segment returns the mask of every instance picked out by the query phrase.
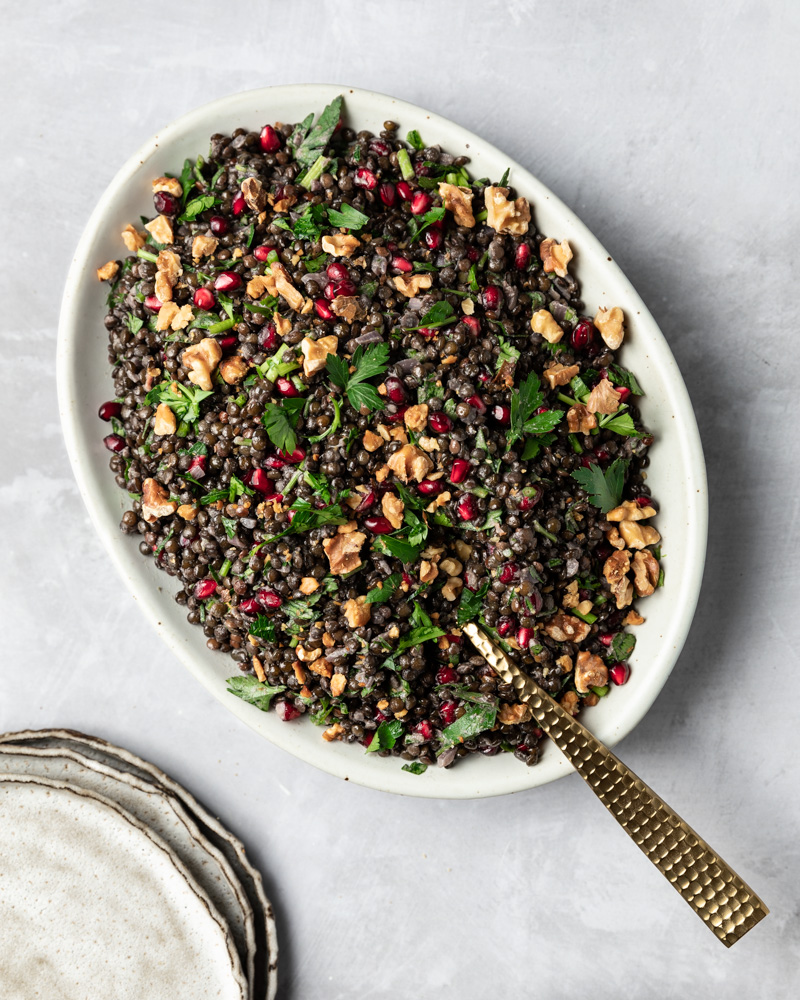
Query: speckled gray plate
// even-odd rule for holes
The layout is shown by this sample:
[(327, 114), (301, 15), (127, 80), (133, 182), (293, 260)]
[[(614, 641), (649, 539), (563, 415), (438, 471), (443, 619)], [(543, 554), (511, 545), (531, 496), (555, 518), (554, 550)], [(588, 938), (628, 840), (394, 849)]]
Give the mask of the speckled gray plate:
[(107, 797), (62, 782), (32, 776), (6, 775), (0, 779), (0, 914), (0, 981), (4, 1000), (86, 1000), (89, 996), (127, 1000), (197, 1000), (200, 996), (222, 1000), (247, 1000), (247, 984), (230, 930), (182, 862), (161, 838)]
[(0, 745), (0, 774), (26, 775), (60, 781), (104, 796), (115, 802), (162, 838), (182, 861), (230, 927), (247, 980), (251, 996), (255, 996), (254, 961), (256, 947), (253, 911), (242, 886), (223, 854), (201, 834), (194, 820), (178, 800), (157, 787), (134, 776), (108, 767), (72, 750), (8, 745)]
[(124, 772), (156, 786), (179, 800), (194, 817), (202, 834), (221, 851), (233, 869), (244, 888), (254, 912), (256, 945), (253, 1000), (274, 1000), (277, 989), (278, 944), (273, 909), (264, 891), (260, 873), (248, 861), (243, 844), (212, 816), (180, 785), (153, 764), (124, 749), (98, 738), (70, 730), (53, 729), (1, 734), (0, 744), (73, 750), (112, 769)]

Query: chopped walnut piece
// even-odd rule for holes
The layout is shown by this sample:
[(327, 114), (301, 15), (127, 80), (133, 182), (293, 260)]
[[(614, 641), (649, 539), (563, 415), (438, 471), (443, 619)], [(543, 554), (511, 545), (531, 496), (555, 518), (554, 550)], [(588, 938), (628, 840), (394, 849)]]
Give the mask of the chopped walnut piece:
[(368, 429), (364, 433), (362, 443), (365, 450), (371, 453), (383, 446), (384, 442), (383, 438), (379, 435)]
[(188, 303), (179, 308), (171, 320), (171, 328), (176, 331), (186, 328), (193, 319), (193, 313), (191, 305)]
[(392, 454), (387, 462), (388, 468), (405, 484), (411, 479), (421, 482), (433, 467), (433, 463), (424, 452), (413, 445), (407, 444), (402, 447)]
[(191, 346), (184, 351), (181, 358), (182, 365), (187, 369), (189, 380), (194, 384), (205, 390), (210, 391), (213, 387), (211, 375), (222, 357), (222, 352), (218, 342), (213, 338), (205, 338), (197, 344)]
[(177, 427), (177, 423), (175, 415), (168, 404), (162, 402), (158, 406), (155, 413), (153, 425), (154, 434), (161, 436), (174, 434)]
[(570, 382), (573, 377), (579, 373), (580, 369), (578, 365), (565, 366), (559, 363), (554, 363), (544, 371), (544, 375), (551, 388), (564, 385)]
[(165, 487), (152, 478), (148, 478), (143, 481), (142, 496), (142, 519), (149, 523), (153, 523), (161, 517), (174, 514), (178, 506), (177, 502), (169, 500), (169, 494)]
[(394, 277), (394, 283), (397, 290), (403, 295), (409, 298), (417, 296), (422, 289), (430, 289), (432, 282), (431, 275), (426, 273), (413, 275), (399, 275)]
[(305, 596), (315, 593), (319, 586), (319, 581), (312, 577), (302, 577), (299, 588), (300, 593)]
[(345, 674), (337, 673), (331, 678), (330, 685), (331, 694), (335, 697), (339, 697), (343, 693), (347, 686), (347, 678)]
[(588, 433), (593, 429), (597, 427), (597, 420), (594, 414), (589, 412), (586, 406), (582, 404), (576, 404), (567, 411), (567, 422), (568, 428), (571, 433)]
[(222, 360), (219, 364), (219, 370), (222, 378), (228, 384), (237, 384), (247, 374), (248, 368), (248, 362), (238, 355), (234, 355)]
[(156, 242), (165, 245), (169, 245), (173, 243), (173, 230), (171, 221), (165, 215), (159, 215), (155, 219), (148, 223), (146, 223), (144, 228), (150, 233)]
[(121, 232), (121, 237), (126, 247), (131, 253), (135, 253), (146, 244), (146, 236), (137, 230), (129, 223)]
[(365, 308), (359, 297), (355, 296), (347, 296), (337, 295), (332, 301), (330, 305), (331, 311), (338, 317), (349, 323), (363, 320), (368, 316)]
[(267, 201), (276, 213), (284, 213), (297, 202), (297, 196), (293, 193), (286, 194), (285, 189), (278, 199), (273, 193), (267, 194)]
[(530, 207), (526, 199), (519, 197), (514, 202), (508, 201), (509, 188), (490, 186), (485, 188), (484, 195), (487, 212), (486, 224), (500, 233), (510, 233), (516, 235), (522, 235), (527, 233), (531, 216)]
[(547, 309), (540, 309), (533, 313), (530, 323), (531, 328), (535, 333), (539, 334), (550, 343), (558, 343), (562, 338), (564, 334), (564, 330), (558, 323)]
[(624, 313), (619, 307), (613, 307), (610, 311), (605, 307), (600, 307), (594, 319), (594, 324), (598, 329), (605, 344), (612, 350), (618, 349), (624, 340)]
[(464, 585), (462, 579), (455, 577), (449, 577), (441, 590), (441, 594), (447, 601), (452, 602), (456, 601)]
[(299, 661), (295, 660), (292, 665), (294, 673), (299, 683), (305, 685), (307, 678), (307, 673), (305, 669)]
[(252, 660), (253, 669), (259, 681), (263, 684), (266, 680), (266, 674), (260, 660), (254, 656)]
[(98, 280), (103, 281), (109, 280), (115, 276), (119, 270), (119, 264), (115, 261), (108, 261), (108, 262), (96, 270)]
[(190, 504), (183, 504), (178, 507), (176, 513), (185, 520), (189, 521), (194, 520), (198, 512), (198, 508)]
[(154, 285), (154, 293), (156, 297), (160, 302), (167, 303), (171, 301), (173, 297), (172, 289), (173, 285), (166, 273), (159, 271), (155, 274)]
[(284, 317), (277, 312), (273, 314), (273, 321), (276, 331), (280, 337), (284, 337), (292, 330), (292, 322), (288, 317)]
[(290, 281), (288, 273), (283, 265), (278, 263), (271, 264), (271, 276), (274, 287), (277, 294), (283, 297), (288, 304), (294, 311), (298, 311), (302, 308), (304, 300), (302, 293), (295, 288)]
[(418, 440), (418, 444), (424, 451), (428, 452), (439, 451), (440, 447), (438, 440), (430, 436), (421, 435)]
[(398, 441), (402, 444), (408, 443), (408, 439), (405, 430), (404, 426), (394, 426), (389, 432), (390, 440)]
[(303, 355), (303, 369), (306, 376), (312, 375), (326, 368), (326, 360), (329, 355), (337, 353), (338, 345), (338, 338), (333, 335), (328, 335), (315, 341), (308, 337), (304, 338), (300, 345)]
[(580, 643), (587, 637), (590, 631), (590, 626), (576, 617), (568, 615), (563, 612), (558, 612), (544, 623), (543, 629), (548, 636), (560, 642), (569, 642)]
[(575, 691), (567, 691), (560, 700), (561, 705), (569, 715), (573, 717), (577, 716), (579, 709), (579, 697)]
[(403, 501), (392, 493), (386, 493), (382, 496), (382, 509), (383, 513), (389, 521), (393, 528), (398, 529), (402, 526), (403, 520), (404, 505)]
[(254, 177), (248, 177), (241, 182), (241, 192), (248, 207), (253, 211), (260, 212), (265, 209), (267, 202), (267, 197), (261, 181)]
[(156, 367), (149, 367), (146, 369), (145, 384), (145, 389), (148, 393), (153, 388), (156, 378), (161, 374), (161, 369)]
[(423, 430), (427, 423), (429, 409), (427, 403), (413, 405), (408, 407), (403, 415), (404, 425), (412, 431), (419, 432)]
[(324, 730), (321, 737), (328, 742), (332, 742), (341, 738), (345, 731), (343, 726), (337, 722), (332, 726)]
[(601, 378), (592, 390), (585, 404), (588, 410), (593, 413), (610, 414), (615, 413), (619, 408), (621, 396), (614, 388), (608, 379)]
[(299, 660), (308, 664), (312, 663), (321, 657), (324, 651), (320, 648), (312, 650), (306, 650), (302, 645), (298, 645), (295, 651)]
[(335, 646), (336, 643), (333, 637), (328, 632), (324, 632), (322, 638), (323, 645), (327, 648), (331, 648)]
[(430, 583), (436, 580), (438, 573), (438, 569), (435, 564), (423, 558), (420, 563), (419, 578), (421, 583)]
[(454, 546), (459, 557), (463, 562), (467, 562), (471, 556), (474, 548), (461, 540), (456, 540)]
[(557, 276), (563, 278), (567, 276), (567, 266), (573, 255), (571, 248), (567, 240), (563, 240), (558, 245), (554, 239), (545, 239), (540, 243), (539, 252), (542, 262), (543, 270), (547, 273), (555, 272)]
[(351, 629), (359, 628), (368, 624), (371, 618), (371, 605), (365, 602), (365, 596), (360, 596), (355, 599), (348, 600), (343, 606), (343, 613), (349, 624)]
[(215, 251), (219, 242), (215, 237), (206, 235), (198, 234), (194, 239), (192, 243), (192, 256), (196, 261), (205, 256), (211, 256)]
[(323, 236), (321, 243), (323, 251), (330, 254), (335, 257), (341, 256), (349, 258), (355, 250), (360, 244), (359, 239), (353, 235), (337, 234)]
[(463, 565), (459, 560), (449, 557), (441, 561), (440, 568), (447, 576), (459, 576), (463, 570)]
[(183, 269), (180, 258), (174, 251), (168, 250), (163, 250), (157, 255), (156, 266), (158, 272), (163, 274), (169, 282), (170, 286), (174, 286), (178, 279), (183, 273)]
[(171, 301), (164, 301), (156, 317), (156, 331), (162, 331), (167, 330), (180, 311), (178, 305)]
[(354, 531), (346, 534), (337, 533), (334, 537), (323, 539), (322, 545), (329, 561), (331, 573), (335, 575), (341, 575), (350, 572), (360, 566), (362, 561), (360, 554), (361, 547), (366, 540), (366, 535), (361, 532)]
[(615, 552), (606, 560), (603, 570), (603, 574), (609, 585), (611, 592), (615, 596), (617, 609), (621, 609), (629, 605), (633, 598), (633, 587), (626, 575), (630, 568), (630, 552), (623, 550)]
[(564, 654), (559, 657), (555, 661), (563, 673), (570, 673), (573, 669), (573, 660), (568, 654)]
[(177, 198), (182, 196), (183, 190), (181, 183), (177, 178), (159, 177), (152, 181), (152, 188), (153, 194), (163, 191), (167, 192)]
[(356, 531), (358, 526), (358, 522), (354, 520), (351, 520), (347, 522), (338, 526), (336, 531), (340, 534), (345, 534), (350, 533)]
[(533, 715), (529, 705), (526, 703), (511, 704), (501, 703), (497, 716), (497, 721), (503, 725), (517, 725), (529, 721)]
[(461, 306), (462, 312), (466, 315), (470, 316), (474, 314), (475, 305), (473, 300), (469, 298), (464, 298), (461, 302)]
[(608, 671), (606, 665), (600, 657), (585, 651), (578, 652), (575, 668), (574, 680), (577, 691), (584, 694), (594, 687), (604, 687), (608, 681)]
[(661, 536), (655, 528), (632, 521), (624, 520), (619, 523), (619, 533), (622, 537), (626, 546), (631, 549), (643, 549), (647, 546), (656, 544), (661, 540)]
[(612, 547), (618, 550), (625, 548), (625, 542), (616, 526), (615, 526), (605, 533), (606, 540)]
[(634, 501), (623, 501), (621, 505), (613, 509), (606, 514), (606, 519), (613, 522), (628, 521), (636, 521), (645, 520), (656, 515), (656, 510), (649, 505), (642, 507)]
[[(269, 283), (268, 276), (262, 275), (254, 275), (248, 282), (246, 286), (246, 294), (254, 299), (260, 298), (268, 289)], [(274, 283), (272, 287), (274, 288)]]
[(576, 608), (580, 601), (578, 590), (578, 580), (573, 580), (566, 589), (562, 597), (561, 603), (563, 608), (568, 609)]
[(631, 609), (623, 620), (622, 624), (626, 626), (636, 626), (644, 623), (645, 619), (635, 610)]
[(439, 190), (445, 209), (453, 213), (457, 225), (470, 228), (475, 226), (475, 220), (472, 208), (472, 200), (473, 196), (472, 189), (468, 187), (458, 186), (449, 183), (439, 182)]
[(658, 583), (660, 572), (659, 564), (650, 551), (645, 549), (636, 552), (633, 559), (634, 585), (638, 596), (642, 597), (652, 595)]

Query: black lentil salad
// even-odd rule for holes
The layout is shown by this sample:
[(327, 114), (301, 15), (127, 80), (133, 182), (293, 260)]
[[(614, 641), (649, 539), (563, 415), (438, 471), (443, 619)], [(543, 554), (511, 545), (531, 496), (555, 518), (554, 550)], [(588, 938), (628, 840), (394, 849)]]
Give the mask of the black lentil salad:
[(241, 672), (227, 682), (232, 693), (288, 722), (307, 714), (327, 739), (358, 743), (374, 754), (399, 756), (412, 774), (474, 754), (509, 752), (528, 765), (536, 763), (542, 735), (525, 707), (465, 641), (460, 628), (473, 619), (573, 715), (627, 680), (635, 637), (624, 628), (644, 621), (631, 604), (661, 584), (659, 533), (645, 522), (658, 512), (645, 481), (651, 437), (640, 422), (637, 379), (616, 360), (626, 327), (618, 307), (585, 315), (567, 244), (537, 233), (527, 201), (514, 193), (508, 173), (497, 182), (470, 177), (467, 157), (452, 155), (388, 120), (378, 135), (348, 127), (339, 97), (316, 118), (211, 136), (210, 153), (153, 182), (154, 217), (121, 233), (130, 255), (97, 270), (110, 284), (106, 322), (116, 398), (99, 409), (114, 431), (105, 438), (117, 483), (133, 498), (120, 527), (181, 586), (175, 598), (206, 634), (208, 648), (232, 655)]

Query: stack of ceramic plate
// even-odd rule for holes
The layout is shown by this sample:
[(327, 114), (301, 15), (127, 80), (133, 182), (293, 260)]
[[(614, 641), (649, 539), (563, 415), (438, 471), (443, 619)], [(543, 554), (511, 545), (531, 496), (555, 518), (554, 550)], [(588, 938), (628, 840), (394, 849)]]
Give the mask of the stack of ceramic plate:
[(153, 765), (102, 740), (66, 730), (43, 730), (0, 735), (0, 980), (4, 1000), (61, 997), (147, 998), (151, 1000), (197, 1000), (202, 997), (236, 1000), (273, 1000), (277, 986), (277, 944), (273, 914), (258, 873), (246, 859), (243, 845), (202, 808), (189, 793)]

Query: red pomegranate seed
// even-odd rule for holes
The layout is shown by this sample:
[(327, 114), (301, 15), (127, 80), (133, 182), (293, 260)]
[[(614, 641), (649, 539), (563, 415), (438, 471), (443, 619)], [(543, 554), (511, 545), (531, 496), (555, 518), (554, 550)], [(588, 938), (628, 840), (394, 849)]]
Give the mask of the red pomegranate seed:
[(246, 207), (246, 203), (243, 195), (239, 194), (233, 199), (231, 208), (234, 216), (238, 216), (242, 214)]
[(514, 618), (509, 616), (503, 616), (498, 620), (497, 627), (498, 634), (503, 637), (511, 633), (516, 627), (516, 622)]
[(292, 381), (284, 377), (278, 377), (275, 383), (276, 387), (281, 395), (286, 397), (293, 398), (299, 397), (300, 393)]
[(518, 270), (526, 270), (530, 262), (531, 254), (530, 247), (524, 243), (520, 243), (517, 248), (515, 254), (515, 265)]
[(385, 182), (380, 185), (379, 192), (380, 197), (383, 204), (390, 208), (394, 206), (396, 202), (397, 194), (395, 186), (390, 182)]
[(393, 268), (404, 273), (410, 273), (413, 269), (413, 264), (405, 258), (401, 256), (393, 256), (392, 263)]
[(432, 200), (430, 196), (424, 191), (416, 191), (412, 198), (410, 208), (411, 213), (416, 215), (423, 214), (429, 210)]
[(469, 328), (471, 335), (478, 336), (480, 332), (480, 323), (477, 317), (473, 316), (462, 317), (462, 322)]
[(435, 337), (439, 333), (438, 329), (432, 328), (421, 327), (417, 332), (424, 337), (431, 338)]
[(117, 453), (122, 451), (127, 446), (125, 441), (120, 435), (112, 434), (104, 437), (103, 442), (106, 448), (111, 451)]
[(489, 285), (484, 290), (482, 295), (483, 305), (486, 310), (491, 311), (495, 311), (499, 308), (500, 302), (500, 291), (495, 285)]
[(266, 262), (269, 255), (272, 251), (271, 247), (262, 245), (257, 247), (253, 250), (253, 255), (261, 262)]
[(455, 715), (457, 706), (455, 702), (449, 701), (441, 704), (438, 711), (441, 718), (445, 725), (451, 725), (455, 720)]
[(457, 511), (460, 518), (465, 521), (471, 520), (477, 516), (478, 512), (475, 500), (472, 494), (465, 494), (459, 501), (457, 507)]
[(437, 671), (436, 678), (437, 684), (443, 685), (441, 684), (455, 683), (458, 679), (458, 674), (456, 670), (450, 666), (443, 666)]
[(451, 467), (450, 474), (450, 482), (456, 484), (460, 483), (465, 479), (467, 474), (471, 467), (470, 462), (464, 459), (455, 459)]
[(598, 636), (599, 641), (605, 646), (608, 647), (610, 646), (613, 640), (614, 636), (612, 633), (606, 633)]
[(623, 663), (614, 663), (609, 669), (609, 674), (610, 678), (615, 685), (620, 686), (626, 683), (630, 675), (630, 670), (627, 664)]
[(273, 153), (280, 149), (282, 144), (282, 138), (273, 126), (269, 125), (265, 125), (262, 129), (260, 135), (260, 142), (262, 150), (267, 153)]
[(439, 494), (442, 489), (441, 483), (437, 480), (432, 480), (424, 479), (417, 484), (418, 491), (425, 496), (434, 496)]
[(99, 407), (98, 414), (99, 418), (107, 422), (114, 418), (119, 417), (122, 407), (121, 403), (113, 401), (106, 401)]
[(500, 582), (504, 584), (510, 583), (518, 573), (519, 569), (517, 565), (512, 563), (508, 563), (503, 568), (499, 576)]
[(357, 295), (357, 289), (354, 283), (348, 277), (347, 279), (337, 282), (334, 287), (334, 297), (338, 296), (351, 297)]
[(258, 602), (265, 608), (274, 610), (282, 606), (283, 600), (277, 593), (270, 589), (260, 589), (256, 595)]
[(451, 633), (447, 633), (445, 637), (450, 644), (461, 645), (462, 643), (462, 637)]
[(248, 615), (254, 615), (259, 613), (261, 609), (261, 606), (255, 598), (248, 598), (241, 601), (238, 606), (239, 610)]
[(144, 303), (145, 307), (153, 312), (157, 312), (161, 309), (162, 305), (161, 301), (154, 295), (150, 295), (145, 298)]
[(364, 494), (359, 504), (355, 509), (355, 513), (362, 513), (373, 505), (376, 500), (376, 493), (372, 490)]
[(431, 249), (437, 249), (442, 241), (442, 234), (440, 230), (433, 228), (429, 228), (424, 234), (424, 240), (427, 246)]
[(194, 590), (194, 596), (199, 600), (205, 600), (215, 594), (217, 589), (217, 583), (212, 579), (204, 579), (196, 583)]
[(257, 491), (267, 496), (272, 496), (275, 492), (275, 487), (273, 482), (262, 468), (258, 468), (253, 471), (248, 485), (252, 486)]
[(228, 350), (238, 344), (238, 337), (235, 335), (228, 335), (223, 337), (222, 337), (217, 341), (221, 349), (224, 351)]
[(401, 199), (408, 201), (412, 199), (412, 190), (409, 184), (405, 181), (399, 181), (396, 185), (396, 190)]
[(204, 455), (195, 455), (193, 458), (187, 471), (190, 476), (195, 479), (200, 479), (205, 478), (207, 457)]
[(318, 316), (322, 319), (327, 321), (334, 319), (334, 315), (324, 298), (317, 298), (314, 303), (315, 309)]
[(637, 505), (641, 507), (645, 507), (651, 504), (652, 498), (644, 495), (640, 495), (635, 498)]
[(441, 411), (436, 411), (429, 414), (428, 422), (432, 430), (438, 434), (443, 434), (449, 432), (452, 428), (452, 420), (448, 415)]
[(387, 518), (381, 515), (368, 515), (364, 521), (364, 525), (374, 534), (378, 535), (391, 533), (394, 530), (393, 527)]
[(415, 726), (413, 731), (421, 736), (424, 740), (428, 740), (432, 739), (434, 734), (433, 729), (429, 721), (425, 720), (422, 720)]
[(521, 627), (517, 630), (516, 637), (518, 643), (523, 650), (527, 648), (533, 637), (533, 630), (528, 627)]
[(357, 186), (362, 187), (368, 190), (373, 190), (377, 185), (377, 177), (372, 171), (365, 167), (360, 167), (355, 170), (354, 183)]
[(492, 417), (503, 425), (508, 425), (510, 422), (510, 407), (502, 404), (498, 404), (492, 407)]
[(599, 462), (604, 462), (610, 460), (610, 455), (606, 449), (602, 447), (599, 447), (594, 450), (594, 454)]
[(349, 279), (349, 273), (347, 267), (343, 264), (333, 260), (326, 268), (326, 273), (329, 279), (334, 282), (340, 282)]
[(159, 191), (154, 194), (153, 199), (154, 205), (157, 212), (164, 215), (173, 215), (177, 213), (178, 204), (174, 196), (168, 192), (164, 191)]
[(215, 278), (214, 286), (217, 291), (228, 292), (239, 288), (243, 284), (242, 279), (239, 274), (231, 271), (224, 271)]
[(209, 223), (212, 233), (216, 236), (224, 236), (228, 231), (229, 227), (227, 219), (222, 216), (217, 215), (211, 217)]
[(486, 405), (481, 397), (476, 394), (468, 398), (466, 402), (480, 414), (484, 414), (487, 409)]
[(259, 346), (266, 350), (271, 350), (275, 348), (277, 341), (277, 333), (273, 324), (267, 324), (259, 329), (258, 340)]
[(207, 311), (212, 309), (216, 301), (212, 292), (208, 288), (201, 287), (196, 290), (193, 297), (194, 305), (203, 310)]
[(329, 281), (323, 289), (323, 295), (327, 300), (331, 301), (335, 298), (334, 283)]
[(388, 376), (385, 381), (385, 385), (388, 397), (393, 403), (398, 404), (404, 403), (406, 399), (406, 393), (402, 381), (396, 376)]
[(595, 328), (590, 319), (583, 319), (574, 328), (571, 335), (571, 343), (573, 348), (577, 350), (584, 350), (591, 345), (594, 340)]
[(298, 464), (303, 461), (306, 456), (306, 451), (302, 448), (298, 447), (293, 452), (289, 453), (281, 450), (279, 454), (282, 459), (289, 464)]
[(293, 704), (287, 701), (282, 701), (280, 702), (276, 702), (275, 707), (276, 713), (281, 720), (285, 722), (289, 722), (299, 717), (301, 713)]
[(631, 391), (628, 387), (622, 386), (616, 386), (616, 391), (619, 395), (619, 403), (622, 404), (627, 402), (631, 395)]
[(599, 559), (604, 560), (608, 558), (612, 553), (614, 551), (611, 546), (604, 543), (600, 543), (595, 549), (595, 553)]
[(598, 461), (594, 455), (584, 454), (581, 458), (581, 466), (585, 468), (589, 468)]
[(481, 255), (479, 250), (475, 247), (467, 247), (467, 255), (469, 260), (474, 263), (478, 261)]
[(481, 382), (486, 383), (491, 381), (492, 377), (490, 373), (484, 370), (479, 373), (478, 377)]
[(391, 146), (385, 141), (376, 137), (369, 142), (369, 150), (378, 156), (387, 157), (391, 155)]
[(394, 413), (390, 413), (386, 412), (384, 416), (387, 421), (391, 423), (396, 423), (403, 421), (405, 413), (408, 409), (408, 406), (402, 406)]

